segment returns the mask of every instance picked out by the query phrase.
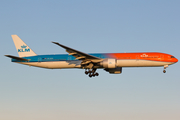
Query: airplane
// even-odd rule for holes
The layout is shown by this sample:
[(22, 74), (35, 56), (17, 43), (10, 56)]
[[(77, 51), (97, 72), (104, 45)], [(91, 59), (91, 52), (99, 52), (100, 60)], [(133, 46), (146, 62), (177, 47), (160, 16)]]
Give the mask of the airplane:
[(19, 55), (19, 57), (10, 55), (4, 55), (7, 57), (12, 58), (12, 62), (32, 66), (44, 68), (53, 69), (74, 68), (85, 69), (85, 74), (89, 76), (90, 77), (94, 77), (99, 75), (99, 73), (95, 71), (98, 69), (103, 69), (111, 74), (118, 74), (122, 73), (122, 67), (159, 67), (163, 66), (164, 68), (163, 73), (166, 73), (166, 69), (168, 66), (178, 62), (178, 59), (176, 58), (172, 55), (164, 53), (156, 52), (151, 52), (129, 53), (100, 53), (88, 54), (74, 49), (61, 44), (57, 42), (51, 42), (65, 49), (68, 54), (45, 55), (38, 55), (25, 43), (16, 35), (11, 35), (15, 45), (17, 51)]

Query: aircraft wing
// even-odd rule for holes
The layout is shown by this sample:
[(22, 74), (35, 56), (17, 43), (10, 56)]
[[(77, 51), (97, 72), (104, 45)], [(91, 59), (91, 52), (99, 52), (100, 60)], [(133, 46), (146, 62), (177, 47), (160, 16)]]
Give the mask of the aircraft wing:
[(69, 55), (73, 55), (76, 59), (85, 61), (89, 63), (88, 61), (95, 62), (99, 62), (103, 60), (104, 59), (102, 59), (98, 57), (93, 56), (82, 52), (69, 47), (63, 45), (56, 42), (51, 42), (53, 43), (60, 46), (61, 47), (67, 50), (65, 51), (69, 53)]

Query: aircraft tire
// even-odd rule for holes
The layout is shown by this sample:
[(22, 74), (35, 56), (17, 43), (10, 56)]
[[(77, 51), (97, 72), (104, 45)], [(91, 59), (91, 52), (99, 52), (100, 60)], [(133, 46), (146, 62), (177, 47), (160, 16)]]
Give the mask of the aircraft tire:
[(88, 71), (85, 71), (86, 76), (88, 73)]
[(99, 73), (94, 74), (97, 76), (99, 76)]
[(90, 79), (92, 76), (90, 73), (89, 75)]

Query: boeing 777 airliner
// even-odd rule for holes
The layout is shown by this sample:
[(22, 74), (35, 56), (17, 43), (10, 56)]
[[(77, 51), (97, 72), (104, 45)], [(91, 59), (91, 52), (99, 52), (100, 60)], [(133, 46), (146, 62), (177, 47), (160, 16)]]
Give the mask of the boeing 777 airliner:
[(103, 69), (111, 74), (118, 74), (122, 73), (122, 67), (158, 67), (163, 66), (164, 68), (163, 72), (166, 73), (166, 68), (170, 65), (175, 63), (179, 60), (173, 56), (169, 54), (162, 53), (156, 52), (152, 52), (130, 53), (102, 53), (88, 54), (74, 49), (63, 45), (56, 42), (51, 42), (65, 49), (69, 54), (46, 55), (40, 55), (34, 54), (36, 53), (16, 35), (12, 35), (12, 38), (16, 47), (19, 57), (10, 55), (4, 55), (11, 58), (12, 58), (12, 62), (18, 63), (26, 65), (52, 69), (72, 68), (76, 68), (85, 69), (85, 74), (90, 76), (88, 77), (94, 77), (100, 75), (95, 71), (98, 69)]

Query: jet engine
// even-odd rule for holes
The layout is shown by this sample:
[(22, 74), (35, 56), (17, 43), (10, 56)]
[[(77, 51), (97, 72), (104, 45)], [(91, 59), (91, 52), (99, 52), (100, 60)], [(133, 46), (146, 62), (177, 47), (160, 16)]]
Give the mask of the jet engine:
[(104, 70), (110, 73), (111, 74), (118, 74), (122, 73), (122, 67), (119, 67), (115, 68), (105, 68)]
[(117, 60), (112, 58), (106, 58), (108, 59), (104, 59), (101, 63), (100, 61), (100, 65), (104, 68), (116, 68), (117, 67), (116, 63), (117, 65)]

